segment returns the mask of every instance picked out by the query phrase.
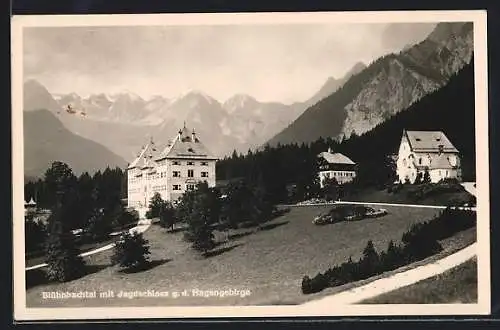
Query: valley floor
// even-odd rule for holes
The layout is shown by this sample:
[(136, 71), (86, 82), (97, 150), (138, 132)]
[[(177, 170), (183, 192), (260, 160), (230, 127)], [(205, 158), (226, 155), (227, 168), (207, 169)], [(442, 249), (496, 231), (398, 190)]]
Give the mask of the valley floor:
[[(304, 275), (313, 276), (336, 264), (346, 261), (350, 256), (355, 260), (359, 257), (368, 240), (372, 240), (377, 250), (386, 249), (389, 240), (399, 241), (403, 233), (414, 223), (425, 221), (433, 217), (439, 210), (428, 208), (408, 208), (397, 206), (387, 207), (389, 214), (384, 217), (353, 222), (345, 222), (324, 226), (316, 226), (311, 223), (314, 216), (329, 208), (325, 206), (293, 207), (290, 212), (270, 222), (264, 230), (242, 229), (232, 232), (227, 242), (220, 245), (216, 253), (206, 259), (193, 251), (183, 239), (183, 232), (167, 233), (164, 229), (154, 225), (144, 233), (145, 237), (150, 241), (152, 268), (138, 273), (124, 273), (109, 264), (111, 250), (86, 257), (90, 272), (87, 276), (71, 282), (60, 284), (40, 284), (27, 289), (27, 307), (95, 307), (106, 306), (243, 305), (298, 304), (343, 290), (358, 283), (327, 289), (320, 293), (312, 295), (302, 295), (300, 283)], [(109, 290), (115, 292), (115, 298), (63, 299), (43, 299), (42, 292), (65, 292), (90, 291), (105, 292)], [(441, 254), (449, 254), (475, 241), (475, 230), (466, 230), (441, 243), (445, 249)], [(148, 291), (162, 292), (187, 291), (189, 296), (179, 298), (165, 297), (117, 298), (118, 292)], [(250, 294), (246, 297), (232, 296), (223, 298), (193, 296), (193, 289), (204, 290), (219, 290), (224, 289), (249, 290)], [(223, 234), (219, 233), (219, 238), (223, 241)]]

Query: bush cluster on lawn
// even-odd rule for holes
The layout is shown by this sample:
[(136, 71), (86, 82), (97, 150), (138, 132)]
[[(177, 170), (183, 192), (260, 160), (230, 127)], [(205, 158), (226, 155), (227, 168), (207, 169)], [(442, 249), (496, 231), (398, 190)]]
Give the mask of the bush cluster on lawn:
[(449, 237), (455, 233), (475, 226), (476, 220), (475, 212), (471, 211), (448, 208), (432, 220), (421, 223), (415, 224), (402, 236), (402, 244), (397, 245), (390, 241), (386, 250), (379, 253), (375, 250), (372, 241), (368, 241), (362, 256), (357, 262), (353, 262), (351, 258), (347, 261), (313, 277), (305, 276), (302, 280), (302, 290), (304, 294), (316, 293), (328, 287), (334, 287), (354, 281), (362, 280), (400, 267), (407, 264), (424, 259), (441, 251), (442, 249), (439, 240)]
[(146, 218), (151, 219), (155, 218), (159, 218), (159, 224), (164, 228), (169, 228), (173, 231), (175, 224), (179, 222), (178, 217), (175, 211), (173, 204), (169, 201), (163, 200), (160, 193), (155, 193), (151, 199), (149, 204), (149, 208), (146, 214)]
[(112, 264), (117, 264), (126, 269), (137, 270), (143, 269), (149, 262), (149, 256), (150, 252), (149, 247), (149, 242), (143, 237), (142, 233), (134, 232), (131, 234), (128, 230), (121, 235), (120, 239), (116, 242), (113, 255), (111, 257)]
[(260, 180), (255, 184), (244, 182), (231, 183), (224, 190), (223, 195), (219, 189), (209, 187), (206, 182), (199, 182), (194, 189), (183, 194), (175, 210), (175, 217), (178, 221), (186, 224), (186, 230), (184, 234), (185, 240), (191, 243), (193, 248), (205, 254), (216, 246), (214, 230), (227, 231), (232, 228), (251, 227), (259, 226), (267, 222), (277, 215), (276, 208), (271, 204), (269, 195)]
[[(409, 200), (416, 201), (441, 194), (463, 192), (465, 190), (461, 184), (455, 179), (445, 179), (437, 183), (432, 183), (422, 179), (421, 180), (412, 184), (408, 182), (403, 184), (399, 183), (388, 185), (386, 191), (393, 194), (404, 193)], [(455, 200), (450, 200), (448, 204), (451, 205), (457, 205), (467, 201), (463, 199), (457, 199)]]

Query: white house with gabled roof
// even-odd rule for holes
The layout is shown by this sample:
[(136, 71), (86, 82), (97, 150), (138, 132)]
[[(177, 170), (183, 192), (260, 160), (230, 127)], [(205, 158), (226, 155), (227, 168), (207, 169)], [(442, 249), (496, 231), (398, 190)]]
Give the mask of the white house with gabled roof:
[(397, 174), (399, 182), (403, 183), (407, 181), (414, 183), (419, 172), (424, 177), (425, 170), (429, 172), (431, 182), (436, 183), (444, 179), (456, 179), (461, 181), (461, 171), (460, 154), (458, 150), (442, 131), (413, 131), (403, 130), (402, 137), (397, 158)]
[(148, 206), (151, 199), (155, 193), (159, 193), (165, 201), (176, 201), (186, 190), (193, 190), (198, 182), (206, 181), (210, 187), (214, 187), (216, 182), (215, 171), (215, 164), (218, 158), (212, 154), (199, 139), (194, 130), (190, 131), (184, 126), (178, 133), (172, 141), (162, 148), (154, 143), (152, 139), (140, 152), (136, 159), (127, 167), (128, 185), (128, 207), (144, 211)]
[(346, 156), (340, 153), (334, 153), (330, 147), (327, 152), (321, 152), (318, 156), (318, 162), (319, 170), (318, 174), (319, 178), (320, 186), (323, 189), (325, 180), (335, 178), (338, 184), (343, 184), (352, 181), (356, 176), (356, 163)]

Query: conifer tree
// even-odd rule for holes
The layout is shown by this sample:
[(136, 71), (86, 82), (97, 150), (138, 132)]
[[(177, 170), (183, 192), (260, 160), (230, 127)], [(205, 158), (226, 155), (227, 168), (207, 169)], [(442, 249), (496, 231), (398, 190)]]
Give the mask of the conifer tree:
[(176, 212), (171, 202), (165, 202), (163, 207), (159, 215), (160, 221), (160, 225), (165, 228), (169, 228), (173, 230), (175, 225), (178, 221), (176, 214)]
[(426, 168), (424, 172), (424, 174), (422, 180), (423, 183), (430, 183), (431, 181), (430, 174), (427, 168)]
[(362, 277), (367, 277), (371, 276), (375, 274), (379, 271), (380, 265), (380, 259), (379, 255), (375, 249), (372, 241), (369, 240), (363, 252), (363, 256), (360, 262), (360, 269)]
[(214, 248), (215, 244), (212, 224), (218, 223), (220, 210), (219, 199), (215, 191), (209, 188), (207, 182), (202, 182), (197, 185), (196, 190), (184, 194), (181, 201), (179, 217), (188, 224), (185, 236), (188, 241), (192, 242), (192, 247), (200, 252), (205, 253)]
[(63, 209), (59, 204), (53, 211), (49, 219), (49, 235), (46, 244), (46, 263), (48, 264), (47, 277), (52, 280), (63, 282), (75, 279), (83, 275), (85, 264), (83, 258), (79, 255), (79, 251), (75, 244), (74, 236), (68, 227), (64, 222), (64, 214)]
[(422, 172), (418, 172), (415, 179), (414, 184), (416, 184), (417, 185), (422, 183), (423, 181), (423, 179)]
[(149, 208), (145, 216), (149, 219), (161, 217), (160, 216), (166, 206), (166, 202), (164, 201), (159, 193), (155, 193), (151, 199), (149, 204)]
[(115, 245), (113, 254), (111, 257), (112, 264), (118, 264), (120, 267), (133, 270), (142, 270), (149, 262), (150, 249), (148, 241), (144, 238), (142, 233), (125, 231)]

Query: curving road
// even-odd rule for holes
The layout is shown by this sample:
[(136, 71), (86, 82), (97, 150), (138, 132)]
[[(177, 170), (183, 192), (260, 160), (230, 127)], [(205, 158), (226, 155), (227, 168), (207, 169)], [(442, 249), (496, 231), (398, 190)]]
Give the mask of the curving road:
[[(85, 252), (80, 254), (80, 256), (84, 257), (88, 256), (108, 250), (112, 249), (115, 245), (114, 243), (110, 243), (110, 244), (104, 246), (90, 251)], [(152, 224), (149, 222), (139, 222), (137, 226), (130, 229), (129, 230), (130, 233), (136, 232), (141, 233), (145, 232), (150, 226)], [(34, 266), (28, 267), (26, 267), (26, 271), (29, 271), (45, 267), (48, 265), (45, 263), (41, 264), (39, 264)]]

